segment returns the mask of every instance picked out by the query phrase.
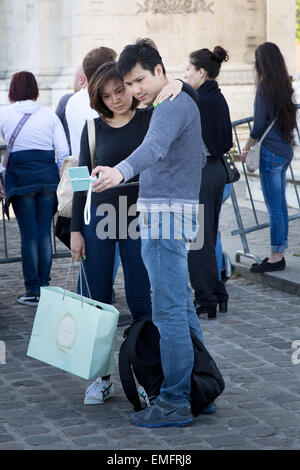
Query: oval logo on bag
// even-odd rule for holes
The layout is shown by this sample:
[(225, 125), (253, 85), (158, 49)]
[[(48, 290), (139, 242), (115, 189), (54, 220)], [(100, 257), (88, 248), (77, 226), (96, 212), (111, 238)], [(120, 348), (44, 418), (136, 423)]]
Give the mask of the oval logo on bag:
[(76, 319), (70, 314), (65, 314), (59, 322), (56, 331), (56, 344), (58, 349), (64, 352), (68, 350), (72, 349), (75, 343), (77, 335), (77, 328)]

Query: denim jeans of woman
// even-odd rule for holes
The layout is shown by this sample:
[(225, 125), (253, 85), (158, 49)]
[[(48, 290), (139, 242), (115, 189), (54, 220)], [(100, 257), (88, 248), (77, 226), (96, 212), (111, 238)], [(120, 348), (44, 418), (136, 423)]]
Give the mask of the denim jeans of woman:
[(275, 154), (263, 146), (262, 145), (260, 160), (260, 178), (262, 190), (266, 206), (268, 211), (270, 223), (270, 230), (271, 252), (284, 252), (288, 245), (288, 212), (285, 194), (286, 178), (286, 172), (291, 160)]
[[(217, 265), (219, 278), (221, 281), (221, 273), (225, 266), (224, 264), (223, 249), (221, 240), (221, 236), (220, 231), (218, 226), (218, 231), (216, 245), (216, 249), (215, 247)], [(222, 206), (226, 200), (230, 197), (232, 188), (232, 183), (230, 184), (226, 184), (224, 190), (223, 195)], [(219, 217), (219, 222), (220, 220), (220, 215)]]
[[(102, 238), (97, 230), (97, 225), (103, 221), (106, 216), (97, 216), (96, 213), (97, 208), (91, 204), (91, 220), (89, 225), (83, 224), (83, 229), (82, 231), (86, 246), (86, 259), (83, 263), (91, 295), (93, 299), (101, 302), (111, 304), (114, 275), (116, 245), (118, 245), (124, 274), (125, 293), (128, 306), (134, 320), (144, 316), (151, 318), (152, 312), (150, 286), (148, 275), (141, 256), (141, 242), (140, 238), (136, 239), (118, 237), (119, 223), (119, 218), (109, 221), (113, 224), (116, 223), (116, 233)], [(83, 295), (87, 297), (89, 296), (88, 290), (83, 275)], [(128, 217), (127, 223), (131, 223), (133, 218)], [(78, 294), (80, 291), (80, 284), (78, 283)]]
[(14, 196), (11, 201), (20, 231), (21, 241), (21, 251), (23, 272), (26, 290), (27, 292), (36, 296), (40, 296), (40, 287), (49, 285), (52, 260), (51, 223), (57, 201), (55, 192), (48, 192), (44, 191), (20, 196)]
[(142, 256), (149, 275), (153, 294), (153, 321), (160, 332), (160, 350), (164, 379), (160, 391), (160, 399), (166, 402), (185, 405), (190, 403), (191, 381), (191, 374), (194, 362), (194, 352), (190, 332), (192, 331), (203, 343), (203, 337), (201, 328), (192, 299), (192, 294), (189, 284), (188, 263), (187, 258), (190, 242), (195, 239), (197, 232), (196, 216), (185, 216), (183, 235), (177, 237), (174, 228), (176, 223), (179, 228), (182, 223), (181, 219), (183, 215), (179, 213), (152, 213), (144, 212), (139, 215), (142, 243)]

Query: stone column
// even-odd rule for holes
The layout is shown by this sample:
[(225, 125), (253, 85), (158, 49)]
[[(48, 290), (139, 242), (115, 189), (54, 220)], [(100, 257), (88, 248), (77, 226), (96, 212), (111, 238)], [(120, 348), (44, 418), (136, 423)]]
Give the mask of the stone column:
[(296, 71), (296, 38), (295, 34), (296, 10), (295, 0), (267, 0), (267, 11), (266, 34), (266, 40), (277, 44), (285, 58), (288, 68), (290, 74), (294, 74)]

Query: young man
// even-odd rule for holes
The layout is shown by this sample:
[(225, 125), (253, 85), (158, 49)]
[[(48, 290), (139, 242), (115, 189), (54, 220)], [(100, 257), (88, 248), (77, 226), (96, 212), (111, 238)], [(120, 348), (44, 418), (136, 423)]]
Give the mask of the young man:
[[(102, 191), (132, 178), (135, 174), (140, 174), (140, 184), (137, 208), (140, 213), (139, 219), (142, 242), (142, 256), (149, 275), (153, 292), (153, 320), (160, 333), (161, 358), (164, 375), (159, 397), (147, 408), (130, 416), (132, 424), (145, 427), (182, 426), (194, 421), (190, 406), (191, 378), (194, 356), (190, 330), (203, 342), (201, 327), (192, 302), (188, 275), (187, 254), (190, 241), (195, 238), (197, 213), (202, 167), (202, 148), (200, 116), (196, 103), (185, 93), (181, 93), (173, 102), (166, 101), (155, 108), (146, 137), (143, 142), (129, 157), (113, 168), (105, 167), (96, 167), (92, 174), (100, 176), (94, 186), (94, 191)], [(158, 94), (168, 82), (162, 60), (152, 40), (143, 39), (132, 45), (126, 46), (118, 59), (118, 71), (136, 98), (144, 104), (151, 105)], [(177, 232), (183, 227), (183, 234), (178, 237)]]

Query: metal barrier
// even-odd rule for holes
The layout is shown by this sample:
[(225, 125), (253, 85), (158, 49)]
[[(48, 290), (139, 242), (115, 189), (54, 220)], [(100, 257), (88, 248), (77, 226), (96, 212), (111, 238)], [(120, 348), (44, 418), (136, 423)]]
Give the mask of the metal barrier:
[[(255, 224), (245, 228), (242, 218), (235, 190), (233, 184), (231, 195), (232, 202), (238, 228), (231, 232), (232, 236), (240, 235), (243, 248), (243, 251), (240, 250), (236, 251), (235, 258), (236, 262), (239, 262), (242, 256), (253, 259), (260, 264), (261, 260), (256, 254), (250, 252), (246, 234), (257, 231), (268, 227), (270, 223), (259, 223), (259, 222), (250, 186), (249, 178), (244, 163), (242, 163), (243, 172), (249, 196)], [(241, 149), (240, 140), (238, 134), (238, 127), (247, 125), (249, 132), (251, 131), (251, 124), (253, 121), (253, 117), (249, 117), (244, 119), (238, 120), (232, 123), (233, 132), (238, 154), (241, 154)], [(4, 258), (0, 258), (0, 264), (11, 262), (21, 261), (21, 257), (9, 257), (8, 251), (7, 238), (6, 223), (4, 215), (4, 206), (2, 200), (2, 217), (4, 244)], [(53, 254), (54, 259), (55, 258), (69, 257), (71, 252), (67, 251), (58, 252), (57, 249), (56, 240), (54, 234), (54, 229), (55, 219), (53, 219), (52, 230)], [(297, 201), (299, 208), (299, 213), (289, 216), (289, 220), (292, 220), (300, 218), (300, 199), (292, 166), (291, 164), (289, 167), (293, 184), (295, 190)], [(0, 162), (2, 156), (5, 151), (6, 147), (5, 145), (0, 145)], [(300, 140), (300, 134), (298, 128), (296, 130), (299, 142)], [(300, 104), (296, 107), (300, 110)]]
[[(239, 235), (243, 246), (243, 251), (241, 250), (236, 251), (235, 258), (236, 262), (240, 262), (242, 256), (247, 258), (254, 259), (258, 264), (262, 260), (255, 254), (250, 252), (246, 234), (254, 232), (268, 227), (270, 222), (259, 223), (257, 212), (254, 202), (250, 186), (249, 177), (244, 163), (242, 162), (243, 173), (244, 175), (247, 189), (253, 214), (254, 224), (249, 227), (245, 227), (242, 218), (239, 207), (235, 190), (233, 185), (231, 194), (232, 202), (238, 228), (230, 232), (232, 236)], [(238, 134), (238, 127), (247, 125), (249, 133), (250, 133), (252, 127), (253, 117), (249, 117), (244, 119), (238, 120), (232, 123), (234, 138), (237, 148), (238, 154), (241, 154), (241, 149), (240, 140)], [(299, 209), (299, 213), (289, 216), (289, 220), (300, 219), (300, 198), (292, 166), (291, 164), (289, 168), (291, 175), (291, 180), (293, 184)], [(297, 126), (295, 131), (300, 142), (300, 134)], [(300, 104), (296, 106), (300, 110)]]

